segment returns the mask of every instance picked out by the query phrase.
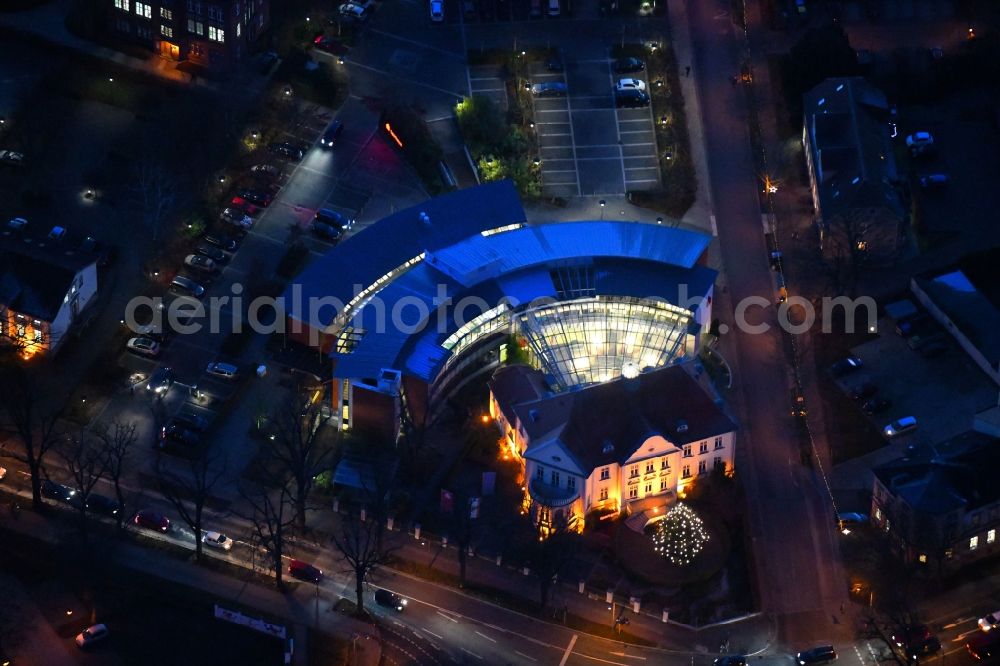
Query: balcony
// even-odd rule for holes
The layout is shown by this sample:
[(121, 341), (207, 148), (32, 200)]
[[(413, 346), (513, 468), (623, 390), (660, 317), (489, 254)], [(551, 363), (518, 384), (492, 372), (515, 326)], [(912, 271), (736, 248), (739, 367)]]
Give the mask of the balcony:
[(537, 479), (533, 479), (530, 484), (529, 489), (530, 494), (533, 501), (551, 508), (559, 508), (570, 504), (579, 496), (579, 492), (575, 489), (568, 489), (564, 487), (557, 487), (546, 483)]

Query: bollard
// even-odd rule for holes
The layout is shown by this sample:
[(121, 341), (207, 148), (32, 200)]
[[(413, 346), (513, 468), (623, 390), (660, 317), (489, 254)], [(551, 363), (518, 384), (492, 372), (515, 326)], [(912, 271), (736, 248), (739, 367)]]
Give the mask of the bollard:
[(585, 585), (586, 585), (585, 581), (581, 580), (578, 584), (578, 592), (581, 594), (585, 593)]
[(442, 546), (443, 548), (447, 548), (448, 544), (448, 536), (442, 536)]
[(606, 602), (610, 604), (611, 603), (613, 603), (613, 597), (614, 593), (613, 589), (608, 589), (606, 593)]
[(467, 549), (467, 553), (470, 557), (474, 556), (474, 549), (470, 544)]
[(499, 553), (496, 557), (496, 566), (498, 566), (498, 567), (502, 565), (502, 555), (499, 555)]
[(632, 606), (633, 612), (637, 614), (640, 612), (640, 599), (637, 597), (631, 597), (630, 602)]
[(530, 571), (529, 567), (526, 566), (522, 568), (522, 573), (524, 576), (528, 576), (530, 572)]
[(666, 624), (669, 620), (669, 611), (667, 610), (663, 610), (662, 613), (662, 622)]
[(390, 517), (387, 518), (387, 530), (391, 531), (393, 530), (394, 522), (394, 518), (390, 516)]
[(362, 507), (360, 511), (360, 521), (365, 523), (366, 519), (366, 508)]
[(335, 497), (333, 500), (333, 511), (336, 513), (340, 512), (339, 511), (339, 497)]
[(420, 539), (421, 531), (421, 526), (419, 523), (415, 523), (414, 526), (414, 538), (418, 540)]

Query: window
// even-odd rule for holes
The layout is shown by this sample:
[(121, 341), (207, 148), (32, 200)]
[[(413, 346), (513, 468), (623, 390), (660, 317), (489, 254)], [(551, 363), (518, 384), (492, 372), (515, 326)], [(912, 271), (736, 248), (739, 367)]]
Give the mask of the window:
[(969, 543), (969, 550), (975, 550), (978, 546), (978, 540), (979, 540), (978, 536), (974, 536), (970, 538)]
[(536, 469), (536, 474), (535, 476), (538, 481), (543, 481), (544, 477), (544, 468), (540, 466)]
[(608, 498), (608, 492), (607, 488), (603, 487), (599, 489), (599, 501), (606, 501)]
[(701, 442), (699, 446), (699, 454), (703, 454), (708, 452), (708, 444), (706, 440), (705, 442)]
[(197, 56), (201, 56), (205, 53), (202, 45), (198, 43), (192, 43), (191, 46), (193, 54)]
[(944, 551), (944, 557), (947, 561), (948, 560), (952, 559), (953, 555), (953, 551), (950, 547)]
[(721, 437), (716, 437), (714, 441), (714, 450), (718, 450), (723, 448), (723, 438)]
[(568, 476), (570, 477), (567, 477), (567, 489), (571, 490), (575, 490), (576, 488), (576, 478), (572, 476)]
[(653, 473), (655, 469), (653, 461), (647, 461), (645, 469), (645, 474), (649, 474)]
[(669, 465), (668, 458), (665, 456), (661, 458), (660, 470), (669, 470)]
[(722, 458), (719, 456), (714, 456), (713, 461), (713, 467), (717, 469), (721, 467), (722, 468), (724, 468), (724, 463), (722, 462)]
[(115, 0), (115, 7), (123, 11), (128, 12), (130, 9), (130, 0)]
[(223, 22), (224, 18), (222, 9), (217, 5), (208, 5), (208, 15), (209, 19), (214, 21)]
[(38, 329), (34, 329), (34, 340), (37, 344), (38, 343), (42, 342), (43, 336), (43, 331)]
[(610, 471), (609, 467), (605, 467), (601, 469), (600, 476), (600, 480), (606, 480), (610, 478)]
[(667, 479), (664, 478), (660, 480), (660, 491), (662, 492), (666, 491), (668, 486)]
[(120, 31), (126, 33), (131, 33), (131, 24), (128, 19), (120, 18), (116, 20), (116, 28)]
[(151, 18), (152, 13), (152, 9), (151, 5), (140, 2), (135, 2), (135, 13), (138, 15), (148, 19)]
[(644, 493), (648, 495), (652, 493), (652, 489), (653, 487), (652, 483), (647, 483), (645, 486)]
[(690, 478), (691, 475), (690, 470), (690, 466), (688, 465), (684, 465), (682, 469), (682, 478)]
[(199, 21), (195, 21), (191, 19), (188, 19), (188, 32), (193, 34), (204, 35), (204, 24)]
[(634, 478), (639, 476), (638, 467), (638, 465), (631, 465), (630, 468), (629, 478)]
[(691, 452), (691, 447), (692, 446), (688, 445), (683, 447), (683, 457), (691, 457), (692, 453)]
[(995, 543), (996, 531), (995, 529), (990, 529), (987, 533), (987, 543)]
[(208, 36), (210, 40), (222, 43), (225, 41), (224, 32), (222, 29), (215, 28), (214, 26), (209, 26), (208, 31)]
[(26, 328), (24, 324), (18, 323), (16, 326), (16, 333), (17, 337), (21, 337), (22, 338), (26, 336)]
[(173, 31), (171, 27), (165, 25), (161, 25), (160, 28), (161, 35), (169, 38), (173, 38)]
[(550, 485), (557, 487), (560, 485), (560, 473), (555, 470), (550, 470)]
[(173, 14), (172, 10), (161, 6), (160, 11), (160, 16), (165, 19), (169, 21), (173, 21)]
[(238, 39), (241, 35), (241, 24), (237, 22), (236, 27), (236, 35)]
[(187, 0), (187, 6), (188, 12), (199, 15), (202, 13), (202, 7), (201, 2), (194, 0)]
[(918, 555), (918, 561), (921, 563), (926, 563), (927, 561), (927, 555), (922, 553)]
[(637, 487), (634, 486), (629, 489), (629, 498), (632, 499), (636, 499), (637, 497), (638, 491)]
[(698, 464), (698, 474), (702, 474), (702, 473), (706, 472), (707, 467), (706, 462), (705, 460), (700, 460)]

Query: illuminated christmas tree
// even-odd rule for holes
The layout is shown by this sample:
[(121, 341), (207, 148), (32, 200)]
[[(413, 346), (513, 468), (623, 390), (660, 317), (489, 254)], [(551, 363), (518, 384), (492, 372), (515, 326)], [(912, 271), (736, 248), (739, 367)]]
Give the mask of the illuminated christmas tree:
[(686, 566), (699, 554), (710, 537), (703, 527), (703, 522), (693, 510), (683, 503), (678, 503), (667, 513), (666, 517), (657, 523), (652, 537), (655, 550), (673, 564), (680, 566)]

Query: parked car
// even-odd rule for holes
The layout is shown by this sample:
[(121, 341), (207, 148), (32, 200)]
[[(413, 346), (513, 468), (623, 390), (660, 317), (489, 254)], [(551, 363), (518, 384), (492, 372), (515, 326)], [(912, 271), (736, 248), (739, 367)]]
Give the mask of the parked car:
[(830, 373), (835, 377), (840, 377), (855, 371), (863, 366), (863, 362), (860, 358), (853, 356), (849, 356), (835, 362), (829, 369)]
[(530, 89), (533, 96), (540, 97), (548, 97), (565, 96), (567, 92), (567, 85), (563, 82), (542, 82), (533, 84)]
[(196, 298), (203, 296), (205, 291), (204, 287), (191, 279), (184, 276), (177, 276), (172, 279), (170, 286), (171, 291)]
[(431, 21), (440, 23), (444, 21), (444, 17), (443, 0), (429, 0), (429, 8)]
[(146, 389), (156, 394), (162, 394), (169, 390), (174, 380), (173, 371), (171, 367), (164, 366), (159, 368), (153, 372), (146, 384)]
[(289, 563), (288, 570), (289, 575), (295, 578), (311, 582), (318, 583), (322, 580), (323, 574), (322, 570), (312, 565), (296, 559), (291, 559)]
[(911, 663), (917, 662), (922, 657), (935, 653), (941, 649), (941, 644), (939, 640), (929, 629), (926, 625), (905, 625), (896, 629), (892, 634), (891, 639), (896, 646), (902, 648)]
[(907, 338), (914, 332), (917, 327), (923, 326), (933, 323), (930, 315), (925, 312), (918, 312), (910, 316), (899, 319), (896, 324), (895, 328), (895, 332), (902, 337)]
[(295, 160), (301, 160), (305, 154), (305, 150), (301, 147), (289, 142), (278, 142), (270, 144), (270, 150), (275, 153)]
[(253, 217), (260, 212), (260, 207), (259, 207), (248, 200), (237, 195), (232, 197), (229, 203), (229, 207), (233, 208), (234, 210), (241, 211), (245, 214)]
[(883, 433), (886, 438), (892, 439), (909, 433), (913, 431), (917, 428), (917, 421), (915, 417), (911, 416), (907, 416), (896, 420), (887, 425), (883, 429)]
[(547, 12), (548, 16), (552, 17), (556, 17), (560, 15), (561, 11), (560, 2), (559, 0), (548, 0), (548, 7)]
[(82, 649), (89, 647), (108, 638), (110, 634), (106, 625), (102, 624), (95, 624), (85, 629), (75, 637), (75, 642), (78, 647)]
[(227, 551), (231, 550), (233, 542), (234, 541), (225, 535), (218, 532), (208, 531), (202, 537), (202, 541), (205, 545)]
[(206, 256), (199, 254), (193, 254), (185, 256), (184, 265), (192, 269), (208, 274), (216, 272), (217, 267), (214, 261)]
[(238, 367), (229, 363), (217, 362), (212, 362), (207, 365), (206, 370), (207, 373), (214, 376), (229, 380), (235, 380), (238, 376)]
[(615, 95), (615, 102), (617, 107), (622, 108), (639, 108), (648, 106), (650, 102), (650, 98), (646, 92), (638, 90), (616, 90)]
[(237, 195), (257, 206), (266, 207), (270, 205), (273, 200), (272, 194), (249, 188), (241, 188), (237, 190)]
[(167, 422), (167, 426), (177, 424), (186, 429), (201, 433), (207, 430), (210, 424), (209, 419), (194, 413), (186, 411), (181, 411)]
[(9, 220), (6, 226), (8, 230), (16, 232), (20, 232), (24, 230), (28, 224), (28, 222), (25, 218), (21, 217), (16, 217)]
[(949, 183), (950, 179), (947, 174), (939, 173), (925, 175), (920, 177), (919, 181), (921, 189), (928, 190), (939, 189), (944, 187)]
[(339, 240), (342, 235), (342, 230), (320, 221), (314, 220), (310, 227), (311, 232), (318, 237), (328, 241), (335, 242)]
[(616, 91), (629, 90), (635, 90), (646, 91), (646, 83), (640, 79), (632, 78), (621, 78), (616, 84)]
[(815, 647), (798, 653), (796, 656), (800, 666), (804, 666), (808, 664), (818, 664), (830, 662), (837, 659), (837, 654), (832, 645)]
[(616, 73), (628, 73), (644, 71), (645, 69), (645, 63), (637, 58), (633, 57), (627, 57), (625, 58), (620, 58), (613, 63), (613, 71)]
[(353, 2), (347, 2), (339, 6), (338, 11), (341, 16), (347, 19), (360, 22), (366, 20), (369, 14), (369, 12), (363, 7)]
[(66, 237), (67, 233), (66, 228), (59, 226), (53, 226), (48, 235), (49, 240), (57, 243), (62, 241)]
[(277, 53), (273, 52), (265, 52), (260, 55), (257, 60), (257, 71), (262, 74), (267, 74), (278, 60), (279, 59)]
[[(313, 42), (313, 46), (318, 49), (336, 55), (345, 55), (349, 49), (344, 43), (337, 39), (323, 35), (318, 35)], [(300, 157), (296, 159), (302, 159)]]
[(343, 123), (338, 120), (333, 120), (324, 132), (320, 139), (320, 145), (326, 148), (333, 148), (338, 141), (343, 131)]
[(339, 229), (346, 229), (353, 226), (354, 220), (347, 218), (346, 216), (331, 209), (323, 208), (318, 210), (314, 217), (314, 221), (323, 223)]
[(220, 219), (225, 222), (239, 227), (245, 229), (251, 228), (253, 224), (252, 218), (244, 211), (236, 207), (231, 206), (224, 209), (220, 215)]
[(170, 520), (165, 516), (155, 511), (146, 509), (138, 510), (133, 519), (133, 522), (136, 526), (155, 531), (165, 533), (170, 529)]
[(385, 589), (378, 589), (374, 594), (374, 600), (378, 605), (396, 610), (401, 612), (407, 604), (407, 600)]
[(158, 357), (160, 353), (160, 346), (158, 342), (146, 337), (133, 337), (128, 340), (127, 345), (127, 349), (132, 352), (141, 355), (152, 357)]
[(852, 399), (856, 401), (866, 400), (876, 394), (878, 390), (876, 385), (870, 382), (865, 382), (850, 389), (849, 394)]
[(228, 261), (228, 256), (219, 248), (205, 244), (197, 246), (194, 253), (208, 258), (217, 264)]
[(883, 413), (891, 408), (892, 403), (888, 399), (878, 398), (873, 398), (866, 401), (862, 406), (862, 411), (868, 415), (873, 415)]
[(179, 446), (190, 449), (199, 445), (201, 441), (200, 435), (196, 432), (187, 429), (177, 423), (173, 423), (163, 428), (161, 434), (159, 448), (164, 449), (175, 449)]
[(913, 152), (921, 152), (933, 146), (934, 142), (933, 136), (927, 132), (917, 132), (906, 137), (905, 141), (908, 148)]
[(276, 179), (282, 174), (279, 168), (270, 164), (263, 163), (252, 166), (250, 170), (251, 173), (260, 176), (264, 176), (270, 179)]
[(79, 508), (81, 504), (80, 497), (77, 490), (65, 485), (54, 482), (49, 479), (44, 479), (41, 485), (41, 494), (46, 497), (71, 505), (75, 508)]
[(25, 156), (19, 152), (8, 150), (0, 150), (0, 165), (10, 167), (17, 168), (25, 165)]
[(237, 240), (223, 233), (215, 232), (208, 232), (202, 237), (206, 242), (227, 251), (232, 252), (236, 250), (238, 246)]
[(87, 499), (87, 508), (92, 512), (101, 515), (112, 517), (117, 516), (121, 508), (119, 502), (113, 499), (96, 493), (91, 493)]

